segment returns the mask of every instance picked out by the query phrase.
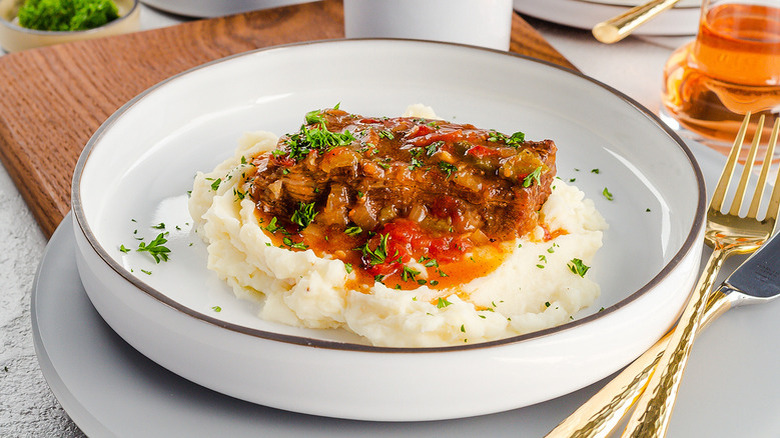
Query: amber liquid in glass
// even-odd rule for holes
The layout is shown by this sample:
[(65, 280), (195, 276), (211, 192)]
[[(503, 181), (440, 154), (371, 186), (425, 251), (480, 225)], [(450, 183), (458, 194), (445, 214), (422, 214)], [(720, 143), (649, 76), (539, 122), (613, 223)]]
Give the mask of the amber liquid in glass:
[[(764, 139), (768, 139), (772, 123), (780, 114), (780, 8), (737, 4), (724, 4), (713, 7), (702, 18), (696, 40), (674, 52), (665, 66), (662, 98), (664, 111), (671, 116), (684, 128), (702, 137), (707, 144), (727, 151), (737, 132), (746, 112), (767, 115)], [(753, 117), (753, 121), (757, 123), (758, 117)]]

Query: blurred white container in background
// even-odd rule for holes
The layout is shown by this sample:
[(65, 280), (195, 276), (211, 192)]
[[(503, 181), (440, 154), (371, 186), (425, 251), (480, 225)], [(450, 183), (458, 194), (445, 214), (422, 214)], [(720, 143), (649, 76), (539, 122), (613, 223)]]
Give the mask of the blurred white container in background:
[(418, 39), (451, 42), (485, 47), (505, 51), (509, 49), (513, 9), (511, 0), (344, 0), (345, 30), (346, 38), (364, 38), (373, 37)]

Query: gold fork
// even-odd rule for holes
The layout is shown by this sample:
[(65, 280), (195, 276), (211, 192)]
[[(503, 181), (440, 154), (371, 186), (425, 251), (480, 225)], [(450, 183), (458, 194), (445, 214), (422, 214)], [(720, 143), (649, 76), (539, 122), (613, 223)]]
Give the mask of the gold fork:
[[(708, 212), (705, 242), (714, 250), (676, 329), (666, 335), (548, 434), (547, 438), (570, 437), (586, 438), (606, 436), (612, 431), (646, 388), (650, 388), (627, 426), (624, 436), (647, 437), (665, 435), (681, 378), (695, 334), (731, 307), (731, 301), (721, 293), (706, 297), (724, 261), (733, 254), (754, 252), (774, 232), (780, 208), (780, 172), (776, 180), (764, 219), (760, 222), (756, 218), (768, 177), (780, 126), (780, 118), (776, 119), (751, 204), (745, 217), (740, 219), (739, 214), (763, 128), (765, 117), (761, 117), (729, 213), (721, 213), (739, 154), (743, 144), (750, 118), (749, 112), (745, 118), (733, 146), (712, 198)], [(662, 358), (658, 372), (653, 374)], [(666, 349), (670, 354), (664, 355)]]

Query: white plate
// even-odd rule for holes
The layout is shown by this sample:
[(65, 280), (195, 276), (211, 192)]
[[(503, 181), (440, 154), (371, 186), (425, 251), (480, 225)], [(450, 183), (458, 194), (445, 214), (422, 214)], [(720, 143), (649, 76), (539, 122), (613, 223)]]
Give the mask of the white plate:
[[(641, 5), (646, 3), (650, 0), (574, 0), (577, 1), (583, 1), (591, 3), (601, 4), (606, 5), (613, 5), (629, 7), (633, 7)], [(673, 8), (700, 8), (702, 1), (700, 0), (680, 0)]]
[[(135, 348), (172, 371), (215, 390), (266, 405), (320, 415), (379, 420), (442, 419), (496, 412), (542, 401), (576, 390), (613, 372), (653, 343), (674, 321), (695, 278), (705, 197), (699, 169), (681, 140), (644, 109), (617, 92), (571, 71), (506, 53), (448, 44), (395, 40), (343, 40), (273, 48), (232, 57), (180, 75), (139, 96), (111, 117), (90, 141), (76, 168), (73, 193), (79, 270), (90, 298), (106, 321)], [(215, 274), (205, 269), (205, 246), (187, 229), (186, 194), (196, 170), (210, 169), (231, 154), (237, 138), (246, 130), (266, 129), (280, 133), (296, 131), (306, 111), (338, 103), (347, 110), (368, 115), (397, 115), (411, 102), (431, 104), (442, 117), (508, 132), (523, 130), (529, 139), (554, 138), (559, 147), (558, 174), (576, 181), (612, 224), (591, 274), (602, 285), (602, 297), (567, 326), (487, 344), (436, 349), (401, 350), (364, 347), (343, 332), (298, 329), (257, 319), (253, 305), (237, 300)], [(171, 232), (172, 262), (157, 265), (136, 253), (122, 254), (119, 245), (133, 245), (134, 229), (147, 239), (160, 232), (149, 227), (162, 221)], [(460, 378), (457, 386), (440, 377), (443, 368)], [(502, 385), (483, 385), (486, 368)], [(325, 379), (313, 378), (308, 364), (315, 363)], [(606, 186), (616, 196), (609, 202), (601, 194)]]
[[(492, 437), (540, 437), (606, 383), (599, 382), (574, 393), (537, 405), (503, 413), (458, 420), (408, 423), (383, 423), (339, 420), (280, 411), (231, 398), (191, 383), (155, 364), (121, 340), (104, 322), (92, 306), (80, 282), (74, 259), (76, 248), (71, 226), (71, 216), (67, 216), (49, 242), (33, 286), (31, 302), (31, 319), (36, 352), (44, 377), (70, 417), (89, 436), (143, 436), (148, 437), (195, 436), (221, 436), (228, 431), (233, 438), (265, 436), (284, 437), (383, 437), (437, 435), (456, 437), (469, 437), (488, 434)], [(698, 338), (686, 372), (668, 434), (669, 438), (704, 436), (711, 438), (729, 438), (737, 436), (772, 437), (780, 427), (776, 409), (780, 383), (774, 364), (780, 363), (780, 353), (772, 336), (780, 331), (780, 301), (764, 305), (734, 309), (723, 316)], [(725, 158), (701, 145), (691, 144), (709, 185), (713, 187)], [(738, 257), (727, 262), (717, 283), (740, 262)], [(714, 410), (729, 408), (729, 415), (711, 415)]]
[(320, 0), (142, 0), (142, 3), (163, 11), (188, 17), (215, 17), (251, 11), (316, 1)]
[[(514, 0), (514, 9), (520, 13), (544, 20), (577, 28), (590, 30), (598, 23), (628, 11), (629, 7), (611, 4), (605, 4), (608, 2), (594, 2), (578, 0)], [(667, 35), (693, 35), (697, 34), (700, 12), (700, 7), (679, 7), (663, 12), (634, 31), (635, 35), (654, 35), (658, 36)]]

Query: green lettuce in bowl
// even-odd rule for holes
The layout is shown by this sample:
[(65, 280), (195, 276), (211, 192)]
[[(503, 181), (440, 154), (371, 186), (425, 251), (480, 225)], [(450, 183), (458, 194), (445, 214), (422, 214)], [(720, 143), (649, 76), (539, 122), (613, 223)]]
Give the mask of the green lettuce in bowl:
[(8, 53), (58, 44), (105, 37), (138, 31), (140, 27), (140, 11), (139, 0), (0, 0), (0, 47)]
[(111, 0), (26, 0), (19, 9), (18, 14), (19, 24), (24, 28), (46, 31), (75, 31), (93, 29), (101, 26), (118, 18), (119, 14), (116, 4)]

